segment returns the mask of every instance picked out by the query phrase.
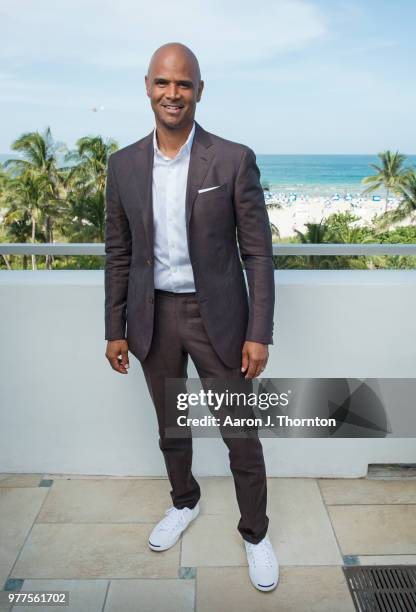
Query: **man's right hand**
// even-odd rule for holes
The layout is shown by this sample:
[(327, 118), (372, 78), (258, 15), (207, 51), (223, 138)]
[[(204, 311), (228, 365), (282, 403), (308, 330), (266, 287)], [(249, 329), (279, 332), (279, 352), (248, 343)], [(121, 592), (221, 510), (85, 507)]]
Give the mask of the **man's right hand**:
[(123, 339), (118, 340), (107, 341), (107, 347), (105, 355), (107, 358), (112, 368), (116, 371), (123, 374), (127, 374), (129, 366), (128, 353), (128, 345), (127, 340)]

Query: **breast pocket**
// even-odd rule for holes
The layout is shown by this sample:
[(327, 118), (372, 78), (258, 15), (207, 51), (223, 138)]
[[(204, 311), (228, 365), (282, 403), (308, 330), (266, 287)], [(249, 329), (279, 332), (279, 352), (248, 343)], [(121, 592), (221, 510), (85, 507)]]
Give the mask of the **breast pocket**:
[(209, 233), (209, 236), (221, 236), (229, 231), (229, 228), (235, 225), (232, 196), (229, 191), (229, 185), (225, 183), (212, 190), (200, 193), (197, 196), (193, 210), (194, 220)]
[[(213, 189), (210, 189), (206, 191), (202, 191), (202, 193), (198, 193), (197, 197), (197, 201), (202, 203), (216, 199), (226, 197), (228, 193), (228, 186), (226, 182)], [(207, 189), (207, 187), (201, 187), (201, 189)]]

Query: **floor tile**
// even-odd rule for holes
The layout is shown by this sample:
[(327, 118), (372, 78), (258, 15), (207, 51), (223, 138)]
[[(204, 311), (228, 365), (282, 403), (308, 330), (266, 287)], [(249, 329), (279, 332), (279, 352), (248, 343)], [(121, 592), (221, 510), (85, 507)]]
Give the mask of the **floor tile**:
[(38, 522), (79, 523), (83, 522), (100, 523), (123, 523), (146, 522), (154, 523), (160, 520), (168, 507), (172, 505), (169, 482), (161, 480), (133, 480), (102, 479), (98, 480), (58, 480), (54, 482), (47, 499), (38, 518)]
[(155, 580), (143, 580), (119, 580), (111, 582), (105, 607), (103, 612), (136, 612), (140, 611), (147, 612), (193, 612), (194, 608), (195, 590), (195, 582), (192, 580), (167, 580), (163, 579)]
[(4, 603), (0, 603), (0, 612), (11, 612), (12, 610), (12, 604), (6, 603), (6, 602)]
[(60, 606), (48, 605), (43, 606), (37, 605), (32, 607), (25, 605), (16, 605), (12, 608), (13, 612), (27, 612), (33, 608), (37, 612), (75, 612), (101, 612), (103, 606), (108, 585), (108, 580), (25, 580), (23, 584), (22, 591), (69, 591), (69, 606)]
[[(343, 561), (333, 531), (328, 515), (316, 483), (313, 479), (299, 479), (277, 478), (268, 481), (268, 497), (269, 535), (281, 563), (285, 565), (342, 565)], [(246, 565), (246, 557), (241, 536), (237, 530), (240, 515), (237, 510), (234, 515), (229, 513), (220, 515), (201, 514), (192, 524), (183, 536), (181, 564), (192, 566), (215, 566)]]
[(395, 504), (416, 503), (416, 480), (403, 481), (356, 479), (319, 479), (318, 483), (322, 493), (326, 505), (349, 504)]
[[(3, 574), (2, 572), (1, 565), (0, 567), (0, 590), (4, 590), (4, 585), (7, 579), (10, 568), (4, 568)], [(12, 605), (6, 602), (2, 603), (0, 603), (0, 612), (8, 612), (12, 609)]]
[(41, 506), (48, 492), (48, 489), (36, 487), (37, 488), (12, 488), (6, 487), (0, 489), (0, 537), (1, 541), (0, 552), (0, 572), (1, 590), (12, 567), (29, 531), (35, 520)]
[(182, 536), (182, 545), (181, 566), (224, 566), (245, 565), (247, 561), (243, 541), (237, 529), (239, 516), (234, 517), (227, 515), (216, 516), (212, 515), (200, 515), (190, 525)]
[(280, 568), (279, 584), (274, 591), (266, 593), (259, 592), (250, 583), (247, 568), (198, 568), (197, 587), (197, 612), (211, 612), (215, 610), (226, 610), (230, 612), (332, 612), (355, 612), (355, 611), (341, 567), (288, 567), (284, 566)]
[(350, 506), (327, 506), (335, 532), (343, 554), (365, 555), (416, 554), (416, 505), (384, 505)]
[(234, 482), (232, 477), (202, 477), (198, 478), (201, 489), (201, 498), (200, 502), (201, 514), (229, 514), (235, 516), (239, 516), (239, 511), (236, 496)]
[[(0, 590), (3, 590), (4, 586), (5, 583), (11, 570), (12, 566), (14, 562), (14, 558), (13, 561), (6, 562), (6, 561), (2, 563), (0, 560)], [(17, 552), (16, 555), (17, 557)]]
[(306, 478), (275, 478), (268, 481), (268, 513), (270, 521), (271, 539), (283, 565), (335, 565), (342, 564), (342, 557), (324, 504), (319, 489), (315, 480)]
[(15, 488), (20, 487), (37, 487), (42, 479), (44, 474), (5, 474), (4, 478), (0, 478), (0, 487), (11, 487)]
[(135, 578), (142, 577), (155, 578), (162, 577), (169, 578), (178, 576), (180, 544), (163, 553), (155, 553), (148, 548), (149, 525), (125, 524), (41, 524), (34, 526), (14, 568), (12, 577), (77, 579), (96, 578)]

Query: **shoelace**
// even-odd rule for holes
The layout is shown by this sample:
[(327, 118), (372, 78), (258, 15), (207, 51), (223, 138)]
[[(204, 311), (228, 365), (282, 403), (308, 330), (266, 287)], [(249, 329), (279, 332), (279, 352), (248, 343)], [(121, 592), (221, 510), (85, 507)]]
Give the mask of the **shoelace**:
[(184, 510), (179, 510), (173, 506), (173, 507), (169, 508), (165, 513), (166, 517), (160, 522), (159, 529), (163, 531), (170, 531), (179, 527), (184, 524), (185, 514)]
[(249, 554), (254, 566), (260, 566), (273, 567), (273, 560), (269, 550), (268, 546), (265, 542), (261, 542), (260, 544), (254, 545), (250, 543), (248, 545)]

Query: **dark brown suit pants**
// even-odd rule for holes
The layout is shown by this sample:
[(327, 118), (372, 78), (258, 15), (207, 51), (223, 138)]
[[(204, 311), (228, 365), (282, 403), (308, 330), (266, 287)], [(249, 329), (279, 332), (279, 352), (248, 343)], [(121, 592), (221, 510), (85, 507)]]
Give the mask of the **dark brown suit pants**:
[[(220, 359), (214, 350), (206, 333), (200, 314), (198, 302), (195, 294), (185, 294), (155, 291), (155, 311), (154, 330), (150, 350), (142, 365), (147, 384), (157, 413), (159, 432), (159, 445), (163, 453), (172, 490), (171, 497), (176, 508), (194, 507), (200, 498), (200, 488), (192, 473), (192, 437), (176, 438), (166, 435), (167, 413), (171, 409), (166, 403), (165, 378), (187, 379), (188, 354), (192, 358), (201, 380), (212, 378), (232, 380), (242, 378), (240, 368), (229, 368)], [(256, 432), (248, 437), (222, 437), (229, 450), (230, 466), (234, 480), (236, 494), (241, 516), (238, 526), (238, 530), (244, 539), (253, 543), (259, 543), (266, 534), (269, 520), (266, 514), (267, 492), (265, 467), (262, 446)], [(176, 404), (171, 410), (176, 412)]]

